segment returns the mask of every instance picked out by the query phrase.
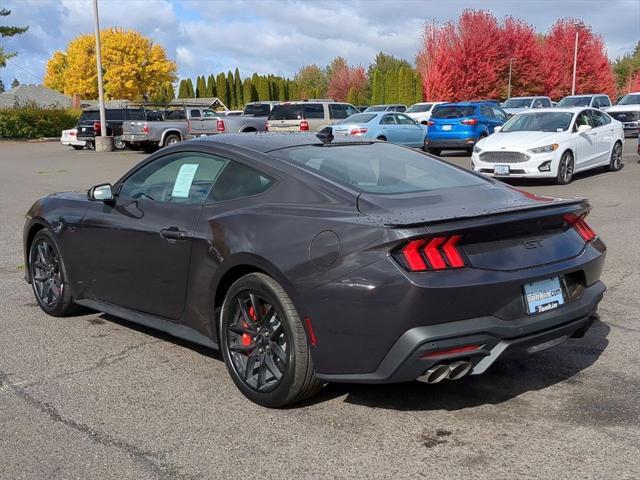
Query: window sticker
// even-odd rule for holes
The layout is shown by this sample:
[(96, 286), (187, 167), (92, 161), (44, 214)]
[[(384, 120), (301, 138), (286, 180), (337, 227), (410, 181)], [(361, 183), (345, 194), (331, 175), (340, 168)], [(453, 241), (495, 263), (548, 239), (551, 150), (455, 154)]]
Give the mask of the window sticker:
[(199, 165), (197, 164), (185, 164), (181, 166), (176, 178), (172, 194), (172, 198), (188, 198), (194, 177)]

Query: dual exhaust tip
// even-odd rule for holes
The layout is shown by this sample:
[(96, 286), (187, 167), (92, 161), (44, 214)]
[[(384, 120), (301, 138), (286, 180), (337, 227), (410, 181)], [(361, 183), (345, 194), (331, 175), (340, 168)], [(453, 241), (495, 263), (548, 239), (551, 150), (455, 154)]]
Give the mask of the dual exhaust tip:
[(449, 364), (437, 364), (428, 369), (419, 379), (423, 380), (429, 384), (433, 384), (438, 383), (446, 379), (451, 380), (457, 380), (463, 377), (469, 373), (472, 366), (469, 361), (457, 361)]

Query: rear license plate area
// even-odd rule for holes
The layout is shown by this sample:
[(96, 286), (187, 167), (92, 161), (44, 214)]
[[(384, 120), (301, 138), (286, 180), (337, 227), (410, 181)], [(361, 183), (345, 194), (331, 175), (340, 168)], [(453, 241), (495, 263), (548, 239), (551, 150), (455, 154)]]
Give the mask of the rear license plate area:
[(558, 277), (530, 283), (523, 285), (523, 292), (528, 314), (533, 315), (556, 309), (565, 303), (565, 299), (560, 280)]
[(448, 131), (452, 130), (452, 125), (443, 125), (442, 128), (443, 131)]
[(508, 165), (494, 165), (494, 174), (499, 175), (509, 175), (510, 171), (510, 166)]

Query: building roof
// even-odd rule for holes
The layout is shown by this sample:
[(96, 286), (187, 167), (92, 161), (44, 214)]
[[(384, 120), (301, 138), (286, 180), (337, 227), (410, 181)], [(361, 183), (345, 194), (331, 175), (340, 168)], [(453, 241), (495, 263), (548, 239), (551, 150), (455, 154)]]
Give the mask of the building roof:
[(41, 108), (67, 108), (71, 107), (71, 97), (41, 85), (26, 84), (22, 84), (0, 94), (0, 108), (12, 108), (16, 106), (23, 106), (28, 104), (32, 104)]

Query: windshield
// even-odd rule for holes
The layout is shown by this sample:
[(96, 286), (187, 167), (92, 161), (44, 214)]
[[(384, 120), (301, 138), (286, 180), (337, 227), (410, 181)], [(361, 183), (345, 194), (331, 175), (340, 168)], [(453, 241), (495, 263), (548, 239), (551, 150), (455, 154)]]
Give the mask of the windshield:
[(473, 115), (475, 112), (475, 106), (442, 106), (440, 107), (435, 107), (432, 114), (432, 118), (436, 118), (445, 119), (465, 117)]
[(415, 113), (426, 112), (430, 111), (433, 106), (434, 105), (430, 103), (428, 104), (416, 104), (409, 107), (406, 111), (406, 113)]
[(628, 94), (630, 95), (625, 95), (618, 103), (618, 105), (631, 105), (640, 104), (640, 94)]
[(285, 160), (333, 181), (367, 193), (386, 194), (393, 194), (428, 191), (445, 188), (465, 187), (484, 183), (484, 179), (415, 151), (387, 143), (373, 143), (369, 144), (345, 144), (328, 147), (312, 145), (282, 149), (272, 153)]
[(98, 110), (87, 110), (83, 111), (78, 122), (93, 121), (99, 120), (100, 116), (100, 114)]
[(386, 111), (387, 107), (385, 106), (371, 106), (373, 107), (369, 107), (364, 111), (367, 112), (381, 112)]
[(360, 114), (355, 114), (348, 117), (337, 123), (339, 124), (362, 123), (367, 123), (377, 116), (374, 114), (358, 113)]
[(592, 96), (576, 96), (574, 97), (565, 97), (559, 102), (558, 106), (589, 106)]
[(543, 132), (558, 132), (565, 131), (569, 128), (574, 113), (566, 112), (537, 112), (535, 113), (522, 113), (515, 116), (505, 123), (500, 132), (538, 131)]
[(526, 108), (530, 106), (532, 98), (511, 98), (504, 102), (502, 105), (503, 108)]

